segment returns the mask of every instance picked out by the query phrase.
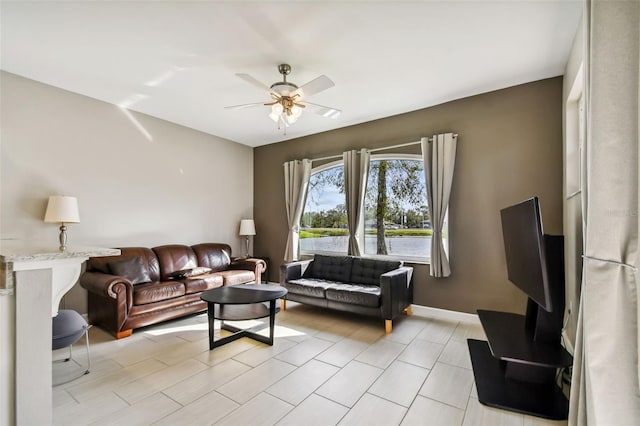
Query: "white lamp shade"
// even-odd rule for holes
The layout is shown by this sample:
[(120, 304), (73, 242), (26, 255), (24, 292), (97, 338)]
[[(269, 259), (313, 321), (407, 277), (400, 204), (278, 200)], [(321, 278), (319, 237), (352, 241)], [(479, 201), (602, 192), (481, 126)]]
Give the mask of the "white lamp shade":
[(80, 223), (77, 199), (75, 197), (65, 196), (57, 196), (50, 196), (48, 202), (44, 220), (45, 222), (54, 223)]
[(255, 226), (254, 221), (250, 219), (242, 219), (240, 225), (240, 230), (239, 235), (243, 236), (250, 235), (256, 235)]

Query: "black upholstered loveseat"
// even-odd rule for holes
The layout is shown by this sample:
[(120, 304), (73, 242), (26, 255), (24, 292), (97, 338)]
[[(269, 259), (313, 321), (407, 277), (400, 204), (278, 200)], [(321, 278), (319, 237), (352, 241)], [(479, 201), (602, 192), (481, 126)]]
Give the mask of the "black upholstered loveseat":
[(390, 334), (392, 327), (392, 320), (404, 312), (410, 315), (412, 299), (412, 283), (411, 279), (413, 268), (403, 266), (401, 261), (389, 261), (350, 256), (335, 256), (315, 255), (314, 259), (288, 263), (281, 266), (280, 284), (288, 290), (288, 294), (281, 301), (281, 309), (286, 310), (286, 300), (291, 300), (307, 304), (382, 318), (385, 322), (385, 331)]

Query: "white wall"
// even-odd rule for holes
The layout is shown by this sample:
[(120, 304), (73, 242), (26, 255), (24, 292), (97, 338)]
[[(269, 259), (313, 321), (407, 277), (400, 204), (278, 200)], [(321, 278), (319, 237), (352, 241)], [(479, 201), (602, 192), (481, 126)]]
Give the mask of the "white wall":
[[(77, 196), (79, 203), (81, 223), (68, 225), (69, 245), (109, 246), (151, 246), (174, 243), (225, 242), (232, 246), (234, 253), (241, 254), (241, 242), (238, 235), (239, 219), (253, 217), (253, 150), (249, 147), (138, 113), (125, 111), (116, 106), (7, 73), (3, 71), (0, 75), (1, 170), (0, 195), (0, 239), (16, 239), (48, 242), (57, 247), (58, 225), (43, 223), (48, 196), (56, 194)], [(75, 287), (66, 299), (66, 306), (86, 312), (86, 298), (82, 290)]]

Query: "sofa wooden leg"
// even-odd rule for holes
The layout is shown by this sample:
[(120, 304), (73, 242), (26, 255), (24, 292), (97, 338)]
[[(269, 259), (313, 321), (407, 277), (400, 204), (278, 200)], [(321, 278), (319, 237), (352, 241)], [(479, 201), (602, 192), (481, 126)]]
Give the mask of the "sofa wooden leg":
[(404, 313), (408, 316), (412, 315), (412, 308), (410, 304), (404, 311)]
[(386, 334), (390, 334), (392, 331), (392, 320), (385, 320), (385, 330)]
[(132, 335), (132, 329), (126, 329), (128, 330), (123, 330), (119, 332), (115, 332), (117, 333), (115, 335), (116, 339), (120, 339), (128, 337)]
[(285, 311), (286, 309), (286, 299), (280, 299), (280, 303), (281, 311)]

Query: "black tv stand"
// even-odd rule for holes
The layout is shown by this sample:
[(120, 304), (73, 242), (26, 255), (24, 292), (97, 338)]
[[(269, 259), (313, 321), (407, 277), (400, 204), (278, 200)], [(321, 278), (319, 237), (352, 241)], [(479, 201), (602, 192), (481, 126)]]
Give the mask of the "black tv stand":
[(545, 236), (545, 243), (548, 255), (547, 266), (551, 277), (555, 280), (551, 294), (554, 312), (547, 312), (529, 298), (526, 316), (511, 313), (479, 310), (478, 315), (487, 337), (487, 342), (468, 338), (468, 343), (478, 394), (479, 401), (485, 405), (545, 418), (557, 420), (568, 419), (568, 401), (556, 381), (557, 369), (566, 367), (572, 364), (571, 356), (560, 343), (564, 305), (564, 292), (562, 244), (562, 237)]

